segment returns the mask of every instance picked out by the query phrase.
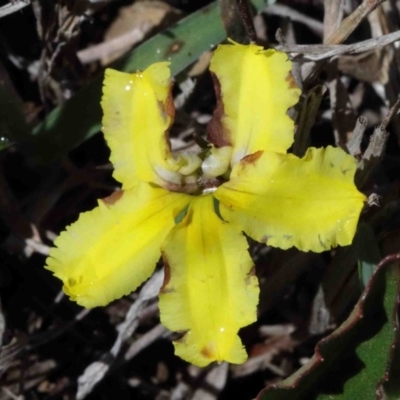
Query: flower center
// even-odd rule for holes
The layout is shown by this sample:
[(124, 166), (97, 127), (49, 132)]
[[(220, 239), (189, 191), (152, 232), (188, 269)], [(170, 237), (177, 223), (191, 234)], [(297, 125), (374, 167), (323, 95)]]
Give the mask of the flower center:
[(171, 171), (167, 172), (164, 170), (162, 174), (167, 183), (166, 189), (177, 192), (181, 192), (196, 195), (211, 193), (215, 191), (218, 187), (229, 179), (231, 169), (230, 164), (232, 153), (232, 147), (227, 146), (219, 148), (213, 147), (198, 154), (192, 152), (182, 151), (174, 153), (174, 157), (169, 160), (171, 167)]

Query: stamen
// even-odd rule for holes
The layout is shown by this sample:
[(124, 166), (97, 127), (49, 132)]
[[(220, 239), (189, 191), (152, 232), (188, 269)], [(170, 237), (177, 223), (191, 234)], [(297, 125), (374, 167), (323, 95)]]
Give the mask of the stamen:
[(218, 148), (214, 147), (210, 150), (210, 154), (206, 157), (202, 164), (202, 170), (205, 177), (209, 178), (213, 178), (224, 175), (228, 171), (230, 163), (232, 152), (232, 146), (223, 146), (225, 147)]
[(202, 161), (200, 157), (196, 154), (192, 152), (182, 152), (184, 151), (177, 153), (176, 159), (179, 166), (178, 170), (181, 174), (185, 175), (189, 175), (193, 173), (198, 169), (199, 169), (202, 163)]

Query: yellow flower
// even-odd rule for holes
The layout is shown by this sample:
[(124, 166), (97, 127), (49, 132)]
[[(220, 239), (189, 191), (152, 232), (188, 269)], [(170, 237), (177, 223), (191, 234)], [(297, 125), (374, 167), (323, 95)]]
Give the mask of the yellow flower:
[(300, 93), (290, 78), (291, 64), (283, 53), (253, 45), (228, 44), (219, 46), (212, 58), (211, 65), (217, 96), (217, 107), (208, 128), (211, 147), (206, 154), (172, 153), (168, 141), (168, 130), (173, 121), (174, 112), (168, 63), (155, 63), (142, 72), (130, 74), (107, 70), (104, 83), (102, 105), (104, 113), (103, 130), (110, 149), (115, 178), (122, 183), (122, 190), (101, 201), (93, 211), (84, 213), (58, 237), (47, 261), (47, 268), (63, 281), (65, 293), (83, 307), (102, 306), (134, 290), (151, 275), (161, 254), (166, 268), (166, 279), (160, 294), (161, 321), (171, 330), (186, 333), (175, 345), (176, 354), (194, 364), (204, 366), (213, 361), (244, 362), (247, 356), (238, 335), (239, 329), (255, 321), (259, 291), (244, 232), (255, 240), (284, 249), (294, 246), (301, 250), (318, 252), (351, 243), (365, 198), (354, 186), (355, 160), (338, 148), (310, 149), (302, 160), (286, 152), (293, 142), (294, 123), (287, 115), (287, 109), (297, 103)]

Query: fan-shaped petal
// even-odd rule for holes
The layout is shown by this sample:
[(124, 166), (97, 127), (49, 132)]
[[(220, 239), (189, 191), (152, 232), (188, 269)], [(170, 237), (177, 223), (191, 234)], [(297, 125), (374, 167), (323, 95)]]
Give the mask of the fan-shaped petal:
[(241, 44), (220, 45), (214, 53), (211, 62), (210, 69), (214, 74), (218, 105), (213, 118), (209, 125), (209, 136), (211, 141), (219, 147), (227, 145), (233, 145), (232, 165), (246, 155), (261, 151), (270, 151), (284, 153), (292, 145), (294, 134), (294, 124), (287, 114), (287, 109), (297, 103), (301, 91), (296, 87), (290, 74), (291, 64), (286, 54), (272, 49), (266, 50), (254, 44), (242, 45)]
[(247, 357), (237, 333), (240, 328), (256, 321), (256, 306), (258, 302), (258, 284), (252, 270), (253, 263), (247, 251), (247, 241), (240, 232), (221, 220), (214, 212), (213, 197), (209, 196), (194, 197), (183, 221), (172, 230), (166, 241), (163, 252), (167, 267), (167, 281), (160, 295), (161, 320), (163, 324), (173, 331), (186, 332), (182, 339), (175, 343), (176, 354), (188, 361), (199, 366), (204, 366), (213, 361), (227, 361), (233, 363), (243, 363)]
[(285, 155), (273, 153), (257, 153), (244, 159), (233, 169), (230, 181), (219, 187), (214, 196), (220, 201), (220, 211), (224, 219), (239, 226), (250, 236), (256, 240), (284, 249), (294, 246), (303, 251), (321, 252), (337, 245), (345, 246), (352, 242), (360, 213), (366, 197), (357, 190), (353, 182), (356, 168), (356, 161), (339, 148), (328, 147), (324, 149), (310, 148), (304, 157), (300, 159), (291, 154)]
[(168, 233), (175, 224), (174, 218), (189, 203), (186, 195), (168, 192), (160, 188), (153, 188), (144, 182), (132, 190), (116, 192), (109, 198), (99, 201), (99, 205), (93, 210), (81, 214), (77, 220), (58, 236), (47, 260), (47, 268), (63, 281), (65, 293), (82, 306), (89, 308), (104, 305), (134, 290), (151, 275), (161, 254), (160, 247)]
[(108, 69), (105, 73), (102, 102), (103, 116), (103, 130), (107, 143), (111, 150), (110, 159), (114, 167), (114, 177), (123, 184), (123, 189), (127, 189), (136, 185), (139, 180), (165, 185), (165, 181), (173, 181), (180, 178), (175, 172), (174, 161), (171, 154), (168, 139), (168, 130), (173, 121), (174, 115), (174, 107), (170, 92), (171, 87), (169, 63), (165, 62), (154, 63), (144, 71), (131, 74)]

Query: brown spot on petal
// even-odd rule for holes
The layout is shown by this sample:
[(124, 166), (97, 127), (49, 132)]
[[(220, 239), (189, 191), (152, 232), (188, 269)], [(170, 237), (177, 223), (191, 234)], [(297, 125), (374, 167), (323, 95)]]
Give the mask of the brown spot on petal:
[(168, 117), (172, 119), (171, 120), (170, 125), (172, 125), (175, 115), (175, 109), (172, 95), (171, 90), (170, 90), (167, 98), (164, 104), (162, 101), (158, 101), (158, 105), (161, 115), (165, 121)]
[(213, 79), (214, 87), (217, 103), (216, 107), (214, 111), (213, 116), (207, 126), (207, 132), (208, 140), (216, 146), (217, 148), (231, 145), (231, 136), (229, 131), (223, 126), (222, 121), (225, 114), (223, 100), (221, 94), (221, 88), (220, 83), (217, 77), (214, 73), (211, 73)]
[(164, 120), (165, 120), (169, 117), (170, 118), (170, 122), (168, 127), (166, 131), (165, 132), (165, 140), (167, 141), (168, 145), (169, 151), (171, 151), (171, 147), (169, 139), (169, 130), (172, 125), (174, 121), (175, 115), (175, 108), (173, 99), (172, 94), (172, 85), (170, 85), (169, 92), (165, 102), (158, 101), (158, 106), (161, 114)]
[(263, 151), (261, 150), (251, 154), (250, 154), (246, 156), (241, 159), (241, 163), (250, 164), (254, 163), (260, 158), (263, 153)]
[(165, 293), (169, 291), (166, 288), (170, 280), (171, 276), (171, 271), (170, 266), (164, 253), (162, 256), (164, 267), (164, 280), (162, 285), (159, 291)]
[(248, 285), (252, 282), (252, 278), (257, 275), (256, 274), (255, 266), (253, 264), (253, 266), (249, 272), (246, 277), (246, 285)]
[(297, 85), (295, 80), (292, 74), (293, 73), (289, 73), (286, 78), (286, 82), (289, 84), (289, 88), (291, 89), (295, 89), (298, 88), (298, 85)]
[(119, 200), (121, 199), (124, 193), (124, 191), (123, 190), (119, 190), (114, 192), (109, 196), (105, 198), (101, 199), (105, 205), (110, 206), (114, 204)]
[(199, 351), (205, 357), (209, 359), (214, 360), (215, 358), (215, 346), (213, 343), (209, 343)]
[(172, 124), (175, 117), (175, 109), (174, 102), (172, 94), (172, 84), (169, 89), (169, 93), (165, 103), (165, 109), (167, 114), (171, 119), (171, 124)]

